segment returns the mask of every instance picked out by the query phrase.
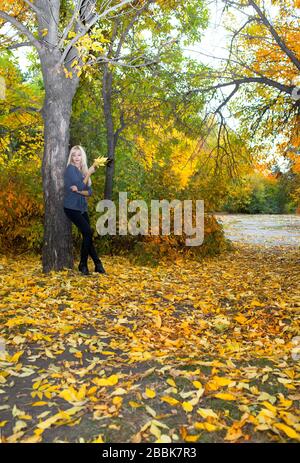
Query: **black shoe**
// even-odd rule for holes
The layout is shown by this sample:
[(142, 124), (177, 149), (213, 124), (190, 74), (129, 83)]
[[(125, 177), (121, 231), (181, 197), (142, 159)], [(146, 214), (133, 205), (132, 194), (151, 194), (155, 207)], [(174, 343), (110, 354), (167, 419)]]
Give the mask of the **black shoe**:
[(80, 263), (78, 267), (78, 270), (85, 275), (89, 275), (89, 271), (87, 266), (81, 263)]
[(100, 273), (104, 273), (102, 274), (106, 273), (104, 268), (102, 264), (103, 263), (99, 263), (95, 264), (95, 272)]

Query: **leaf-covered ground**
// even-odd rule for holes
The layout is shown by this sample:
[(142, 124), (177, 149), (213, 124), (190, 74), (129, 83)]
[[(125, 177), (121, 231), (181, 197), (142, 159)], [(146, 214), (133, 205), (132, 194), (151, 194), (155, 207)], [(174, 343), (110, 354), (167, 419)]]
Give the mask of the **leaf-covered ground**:
[(156, 268), (133, 266), (123, 257), (103, 257), (107, 275), (93, 273), (86, 278), (74, 270), (42, 275), (39, 257), (0, 258), (0, 413), (1, 440), (6, 442), (295, 442), (300, 439), (299, 384), (299, 356), (300, 251), (292, 248), (267, 248), (239, 244), (234, 251), (198, 262), (179, 258), (171, 263), (166, 261)]

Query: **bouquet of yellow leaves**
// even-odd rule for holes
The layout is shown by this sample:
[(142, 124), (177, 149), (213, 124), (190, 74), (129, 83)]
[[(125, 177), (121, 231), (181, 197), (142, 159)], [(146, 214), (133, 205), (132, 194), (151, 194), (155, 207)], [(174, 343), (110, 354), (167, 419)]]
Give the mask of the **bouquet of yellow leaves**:
[(108, 158), (106, 157), (99, 157), (95, 159), (93, 163), (94, 167), (100, 167), (105, 166), (105, 165), (108, 160)]

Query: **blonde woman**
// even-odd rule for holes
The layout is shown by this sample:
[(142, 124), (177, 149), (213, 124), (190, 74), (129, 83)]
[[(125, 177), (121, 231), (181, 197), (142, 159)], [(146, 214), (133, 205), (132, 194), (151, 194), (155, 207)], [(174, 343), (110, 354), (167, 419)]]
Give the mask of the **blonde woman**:
[(88, 256), (90, 255), (95, 265), (95, 272), (102, 273), (106, 273), (104, 269), (101, 261), (97, 254), (96, 250), (93, 243), (93, 232), (90, 226), (86, 197), (91, 196), (92, 192), (91, 185), (91, 176), (96, 170), (94, 163), (88, 170), (87, 163), (87, 158), (84, 150), (81, 146), (77, 145), (71, 148), (64, 175), (64, 211), (68, 218), (75, 224), (82, 234), (81, 259), (78, 267), (79, 271), (85, 275), (89, 275), (88, 264)]

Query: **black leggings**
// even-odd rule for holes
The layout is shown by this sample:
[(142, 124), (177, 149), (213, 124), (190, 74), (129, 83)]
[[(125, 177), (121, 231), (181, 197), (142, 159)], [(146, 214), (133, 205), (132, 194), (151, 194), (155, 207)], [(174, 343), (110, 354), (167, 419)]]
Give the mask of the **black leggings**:
[(81, 257), (80, 264), (87, 266), (88, 256), (89, 254), (93, 260), (94, 264), (101, 263), (93, 243), (93, 232), (90, 226), (90, 222), (89, 217), (87, 212), (81, 213), (80, 211), (67, 208), (64, 207), (64, 211), (67, 216), (71, 221), (71, 222), (75, 224), (82, 234), (83, 239), (81, 249)]

